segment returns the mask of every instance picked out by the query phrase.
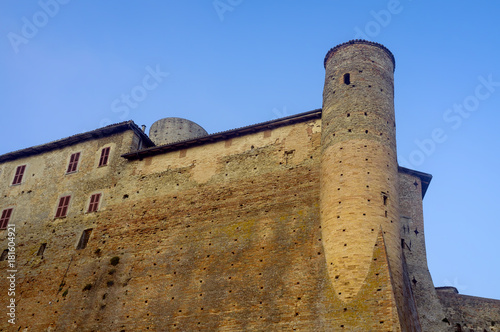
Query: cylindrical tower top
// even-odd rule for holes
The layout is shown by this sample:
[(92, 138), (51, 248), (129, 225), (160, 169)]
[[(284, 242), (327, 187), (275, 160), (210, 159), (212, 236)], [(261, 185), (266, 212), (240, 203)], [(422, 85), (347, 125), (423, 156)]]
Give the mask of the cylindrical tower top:
[(338, 45), (330, 49), (327, 53), (324, 60), (324, 66), (326, 69), (326, 65), (328, 61), (335, 53), (341, 49), (350, 46), (348, 45), (359, 44), (363, 44), (378, 47), (387, 53), (387, 54), (390, 58), (393, 64), (393, 72), (395, 68), (395, 59), (391, 51), (381, 44), (373, 42), (360, 39), (355, 39), (357, 40), (351, 40), (347, 42)]
[(209, 135), (202, 127), (195, 123), (186, 119), (173, 117), (157, 120), (151, 127), (149, 132), (149, 136), (156, 145), (160, 145), (169, 144), (178, 141), (187, 140)]

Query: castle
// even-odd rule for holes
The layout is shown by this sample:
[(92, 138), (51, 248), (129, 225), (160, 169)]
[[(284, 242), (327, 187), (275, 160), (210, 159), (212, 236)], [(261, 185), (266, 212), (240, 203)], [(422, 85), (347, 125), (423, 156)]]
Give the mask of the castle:
[(194, 122), (176, 118), (162, 119), (153, 124), (148, 135), (130, 120), (52, 142), (0, 155), (0, 245), (1, 301), (3, 310), (0, 331), (386, 331), (500, 331), (500, 301), (462, 295), (453, 287), (434, 288), (426, 259), (422, 203), (432, 175), (398, 166), (396, 153), (393, 75), (395, 63), (392, 53), (381, 44), (357, 39), (334, 47), (327, 53), (324, 64), (326, 70), (322, 109), (210, 135)]

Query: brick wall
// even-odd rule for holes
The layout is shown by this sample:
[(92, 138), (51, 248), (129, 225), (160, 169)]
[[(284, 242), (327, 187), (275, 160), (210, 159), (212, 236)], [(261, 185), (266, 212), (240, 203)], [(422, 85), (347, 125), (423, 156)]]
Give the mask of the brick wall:
[(437, 291), (438, 296), (444, 308), (448, 327), (447, 331), (478, 331), (482, 332), (484, 331), (491, 332), (500, 331), (500, 300), (496, 300), (477, 297), (458, 294), (450, 291), (442, 290), (438, 288)]
[(437, 296), (431, 276), (427, 265), (427, 261), (425, 243), (425, 233), (423, 217), (422, 196), (422, 182), (419, 176), (403, 171), (399, 172), (399, 181), (400, 209), (401, 217), (400, 221), (401, 233), (401, 237), (404, 241), (403, 246), (403, 250), (408, 271), (407, 273), (418, 310), (419, 316), (423, 331), (445, 331), (447, 327), (446, 323), (442, 321), (445, 317), (445, 314)]

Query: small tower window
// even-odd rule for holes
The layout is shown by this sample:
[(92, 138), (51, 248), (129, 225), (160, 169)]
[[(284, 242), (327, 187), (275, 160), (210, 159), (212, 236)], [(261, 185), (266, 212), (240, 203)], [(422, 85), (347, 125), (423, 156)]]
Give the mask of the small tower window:
[(386, 193), (382, 193), (383, 199), (383, 204), (386, 205), (387, 205), (388, 195)]
[(350, 75), (351, 74), (348, 73), (344, 74), (344, 84), (349, 85), (351, 83), (350, 80)]

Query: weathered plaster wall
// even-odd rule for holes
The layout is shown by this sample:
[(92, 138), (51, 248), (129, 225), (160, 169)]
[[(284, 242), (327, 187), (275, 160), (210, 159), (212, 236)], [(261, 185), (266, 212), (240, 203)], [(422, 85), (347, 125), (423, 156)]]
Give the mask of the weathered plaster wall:
[[(0, 167), (0, 209), (13, 208), (10, 223), (16, 225), (16, 286), (17, 322), (21, 325), (33, 318), (43, 324), (49, 319), (53, 319), (54, 313), (46, 310), (56, 302), (56, 293), (50, 293), (54, 289), (58, 290), (62, 274), (69, 264), (63, 260), (73, 253), (83, 230), (96, 225), (98, 213), (86, 213), (91, 193), (101, 192), (103, 196), (101, 209), (106, 209), (115, 184), (127, 162), (119, 155), (130, 151), (134, 134), (131, 130), (123, 133), (82, 142), (49, 152), (2, 163)], [(54, 219), (60, 196), (72, 195), (67, 217)], [(73, 152), (81, 152), (79, 167), (75, 173), (66, 174), (69, 158)], [(18, 185), (11, 185), (17, 166), (27, 164), (22, 183)], [(101, 150), (105, 147), (111, 147), (108, 166), (98, 167)], [(0, 300), (4, 303), (11, 298), (7, 296), (7, 281), (3, 276), (0, 280), (1, 295)], [(7, 248), (6, 230), (0, 232), (0, 252)], [(7, 261), (0, 261), (0, 268), (3, 274), (7, 273)], [(43, 256), (36, 255), (43, 242), (47, 245)], [(0, 322), (0, 329), (6, 330), (10, 325), (3, 318)]]

